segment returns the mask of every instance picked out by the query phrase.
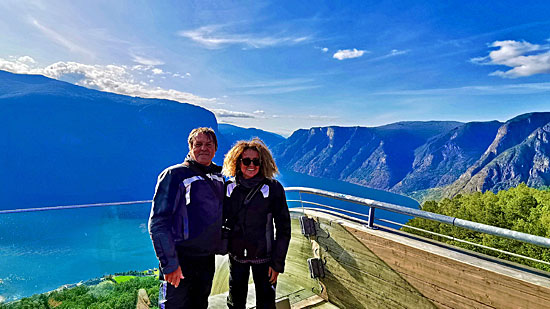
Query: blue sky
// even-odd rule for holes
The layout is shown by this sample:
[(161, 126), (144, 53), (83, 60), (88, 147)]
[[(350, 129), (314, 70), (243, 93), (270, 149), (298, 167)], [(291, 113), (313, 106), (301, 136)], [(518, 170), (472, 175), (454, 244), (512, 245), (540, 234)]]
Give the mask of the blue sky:
[(5, 0), (0, 2), (0, 69), (21, 73), (40, 74), (96, 89), (137, 96), (166, 98), (196, 104), (213, 111), (220, 122), (258, 128), (287, 135), (299, 128), (333, 125), (354, 126), (375, 126), (398, 121), (425, 120), (450, 120), (463, 121), (506, 120), (525, 112), (550, 110), (550, 4), (545, 1), (210, 1), (27, 1)]

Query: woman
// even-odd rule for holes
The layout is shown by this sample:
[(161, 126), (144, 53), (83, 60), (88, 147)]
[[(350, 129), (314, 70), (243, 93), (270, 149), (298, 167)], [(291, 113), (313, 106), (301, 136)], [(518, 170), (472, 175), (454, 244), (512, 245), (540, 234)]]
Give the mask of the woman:
[[(229, 292), (227, 303), (229, 308), (245, 308), (248, 289), (248, 283), (250, 268), (252, 271), (256, 294), (256, 308), (275, 308), (275, 289), (278, 275), (284, 271), (285, 260), (290, 240), (290, 218), (284, 188), (273, 176), (279, 172), (270, 151), (260, 139), (256, 138), (250, 141), (239, 141), (225, 156), (222, 174), (234, 178), (226, 184), (226, 193), (224, 201), (224, 225), (229, 231), (229, 255), (230, 267)], [(274, 223), (276, 234), (274, 238)]]

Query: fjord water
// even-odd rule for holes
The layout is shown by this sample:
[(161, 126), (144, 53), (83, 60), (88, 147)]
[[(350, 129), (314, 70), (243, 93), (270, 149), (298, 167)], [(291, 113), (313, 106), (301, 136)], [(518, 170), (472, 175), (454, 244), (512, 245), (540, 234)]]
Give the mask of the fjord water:
[[(147, 221), (151, 204), (142, 204), (20, 213), (0, 215), (0, 302), (13, 300), (39, 293), (50, 291), (66, 284), (72, 284), (106, 275), (133, 270), (144, 270), (156, 267), (157, 263), (147, 230)], [(410, 198), (383, 191), (371, 189), (339, 181), (312, 177), (288, 171), (283, 171), (279, 178), (285, 187), (294, 186), (311, 187), (393, 203), (409, 207), (418, 208), (418, 203)], [(333, 200), (331, 204), (350, 210), (367, 213), (368, 207)], [(377, 210), (376, 217), (391, 218), (391, 220), (403, 223), (407, 220), (406, 216), (388, 213)], [(297, 194), (288, 192), (287, 199), (297, 199)], [(299, 207), (300, 203), (289, 203), (289, 207)]]

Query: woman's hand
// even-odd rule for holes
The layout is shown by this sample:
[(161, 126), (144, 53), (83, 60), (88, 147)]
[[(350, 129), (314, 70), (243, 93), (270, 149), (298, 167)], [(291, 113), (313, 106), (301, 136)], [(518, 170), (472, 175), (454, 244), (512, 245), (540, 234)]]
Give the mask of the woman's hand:
[(274, 284), (277, 282), (278, 274), (280, 274), (276, 271), (271, 268), (273, 267), (269, 267), (268, 272), (269, 280), (270, 284)]

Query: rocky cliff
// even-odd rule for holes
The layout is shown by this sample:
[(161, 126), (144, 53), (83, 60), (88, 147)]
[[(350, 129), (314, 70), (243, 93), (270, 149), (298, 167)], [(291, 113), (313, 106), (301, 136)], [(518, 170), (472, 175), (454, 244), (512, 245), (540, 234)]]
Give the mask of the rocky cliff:
[(279, 164), (288, 169), (314, 176), (338, 179), (374, 188), (409, 194), (438, 187), (447, 197), (466, 192), (506, 189), (523, 182), (530, 186), (538, 187), (550, 185), (548, 132), (550, 125), (550, 113), (528, 113), (516, 117), (504, 123), (497, 121), (464, 123), (439, 121), (423, 122), (401, 122), (379, 127), (322, 127), (296, 131), (285, 141), (277, 145), (274, 152)]
[(501, 125), (495, 138), (483, 154), (459, 179), (444, 190), (444, 196), (453, 196), (459, 193), (464, 193), (489, 190), (496, 191), (509, 188), (523, 182), (530, 186), (537, 187), (550, 185), (550, 175), (549, 164), (550, 148), (548, 144), (550, 121), (550, 113), (529, 113), (514, 118)]
[(278, 163), (285, 168), (315, 176), (322, 177), (334, 178), (379, 189), (391, 189), (412, 172), (415, 159), (415, 151), (434, 137), (446, 133), (463, 124), (456, 122), (446, 122), (432, 121), (430, 122), (401, 122), (379, 127), (324, 127), (296, 131), (284, 142), (276, 146), (274, 150)]
[(8, 209), (86, 203), (137, 200), (147, 200), (152, 198), (157, 175), (167, 166), (183, 161), (188, 151), (187, 136), (192, 128), (199, 126), (208, 126), (217, 130), (217, 123), (214, 114), (202, 107), (165, 100), (136, 98), (97, 91), (40, 76), (15, 74), (0, 71), (0, 122), (2, 126), (0, 133), (0, 193), (3, 199), (0, 209)]

